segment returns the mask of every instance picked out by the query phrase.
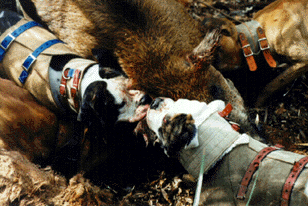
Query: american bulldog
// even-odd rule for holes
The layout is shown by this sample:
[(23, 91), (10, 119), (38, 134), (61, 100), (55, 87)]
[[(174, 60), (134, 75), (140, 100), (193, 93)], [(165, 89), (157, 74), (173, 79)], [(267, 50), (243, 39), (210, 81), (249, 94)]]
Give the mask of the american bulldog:
[(224, 118), (226, 110), (223, 102), (218, 100), (212, 102), (208, 104), (201, 102), (182, 99), (177, 101), (167, 98), (157, 98), (151, 105), (147, 113), (145, 124), (152, 133), (145, 132), (144, 136), (151, 135), (150, 140), (160, 142), (165, 151), (169, 155), (175, 155), (187, 171), (197, 179), (201, 173), (203, 177), (203, 184), (200, 197), (200, 205), (308, 205), (308, 171), (307, 167), (308, 157), (287, 151), (283, 150), (280, 145), (270, 147), (252, 138), (246, 134), (241, 134), (232, 127), (233, 122), (229, 122)]
[(143, 108), (142, 102), (146, 101), (147, 97), (143, 92), (136, 90), (127, 90), (128, 79), (124, 74), (113, 67), (114, 63), (113, 57), (106, 52), (97, 50), (95, 55), (100, 59), (100, 65), (95, 61), (82, 58), (78, 56), (75, 52), (68, 48), (66, 44), (59, 40), (52, 34), (37, 23), (33, 21), (26, 20), (16, 13), (10, 11), (2, 10), (0, 13), (1, 17), (0, 32), (0, 73), (1, 77), (9, 79), (13, 81), (18, 85), (28, 90), (36, 99), (40, 103), (61, 116), (77, 116), (80, 121), (90, 124), (93, 119), (98, 118), (102, 125), (119, 121), (128, 121), (132, 122), (137, 121), (145, 115)]

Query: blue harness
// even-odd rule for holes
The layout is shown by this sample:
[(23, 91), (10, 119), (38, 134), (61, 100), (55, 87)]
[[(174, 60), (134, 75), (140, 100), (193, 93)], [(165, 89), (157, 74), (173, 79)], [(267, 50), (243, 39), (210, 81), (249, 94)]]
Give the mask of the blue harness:
[[(24, 84), (31, 70), (31, 67), (39, 55), (45, 50), (55, 44), (59, 43), (63, 43), (63, 42), (57, 39), (47, 41), (40, 46), (31, 54), (27, 57), (22, 66), (24, 70), (22, 72), (19, 77), (19, 81), (23, 84)], [(18, 28), (4, 38), (0, 44), (0, 60), (1, 62), (3, 58), (5, 54), (5, 53), (13, 41), (21, 34), (27, 30), (33, 27), (38, 26), (42, 26), (38, 23), (33, 21), (30, 21), (23, 25)]]

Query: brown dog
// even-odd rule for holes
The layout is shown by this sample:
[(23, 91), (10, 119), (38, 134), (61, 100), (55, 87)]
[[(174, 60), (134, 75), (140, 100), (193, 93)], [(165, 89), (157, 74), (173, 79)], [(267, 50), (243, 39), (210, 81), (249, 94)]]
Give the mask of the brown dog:
[(0, 140), (2, 148), (13, 150), (18, 150), (30, 160), (34, 161), (37, 159), (45, 159), (49, 158), (56, 144), (59, 123), (55, 115), (43, 106), (39, 105), (30, 93), (26, 90), (20, 87), (16, 86), (13, 82), (6, 80), (0, 78), (0, 97), (1, 101), (0, 108), (0, 129)]
[(32, 18), (44, 24), (62, 40), (81, 55), (85, 57), (91, 57), (91, 49), (96, 48), (108, 49), (113, 52), (121, 67), (131, 80), (132, 88), (143, 90), (154, 97), (161, 96), (167, 96), (176, 99), (181, 98), (196, 99), (207, 102), (217, 99), (232, 103), (234, 109), (230, 116), (234, 121), (239, 122), (245, 131), (252, 131), (251, 127), (247, 120), (247, 116), (243, 101), (238, 92), (231, 82), (225, 79), (214, 67), (210, 66), (206, 58), (210, 56), (211, 50), (217, 39), (214, 32), (208, 36), (203, 47), (197, 47), (204, 37), (203, 27), (189, 16), (182, 5), (173, 0), (166, 1), (162, 0), (129, 1), (123, 0), (112, 1), (92, 0), (61, 0), (47, 1), (33, 0), (32, 8), (30, 0), (20, 0), (21, 5)]
[[(220, 43), (220, 47), (216, 50), (215, 62), (214, 66), (226, 75), (231, 70), (246, 67), (250, 60), (245, 60), (242, 47), (245, 47), (246, 55), (250, 56), (249, 48), (251, 48), (254, 55), (258, 71), (250, 72), (259, 75), (256, 84), (263, 83), (265, 87), (258, 98), (253, 100), (258, 107), (263, 104), (267, 98), (271, 96), (276, 91), (282, 88), (305, 73), (308, 69), (307, 65), (308, 61), (308, 38), (307, 34), (308, 22), (306, 17), (308, 10), (308, 2), (305, 0), (277, 0), (255, 14), (253, 21), (241, 24), (237, 26), (227, 19), (212, 19), (204, 24), (210, 29), (220, 27), (222, 35)], [(272, 57), (277, 61), (275, 63), (267, 53), (263, 58), (264, 52), (258, 48), (258, 40), (268, 54), (269, 53), (267, 47), (265, 39), (257, 36), (257, 27), (263, 27)], [(253, 39), (249, 46), (244, 46), (239, 36), (244, 30), (239, 28), (244, 27), (251, 35), (247, 35), (247, 39)], [(287, 69), (281, 73), (277, 71), (277, 75), (269, 66), (274, 67), (282, 63), (288, 63)], [(237, 81), (238, 76), (244, 71), (235, 73), (231, 79)], [(245, 82), (245, 76), (238, 81)], [(265, 62), (269, 60), (269, 65)], [(257, 74), (260, 69), (261, 74)], [(253, 66), (249, 68), (254, 67), (253, 70), (257, 68)], [(255, 74), (246, 74), (250, 76)], [(252, 82), (248, 81), (248, 84)]]

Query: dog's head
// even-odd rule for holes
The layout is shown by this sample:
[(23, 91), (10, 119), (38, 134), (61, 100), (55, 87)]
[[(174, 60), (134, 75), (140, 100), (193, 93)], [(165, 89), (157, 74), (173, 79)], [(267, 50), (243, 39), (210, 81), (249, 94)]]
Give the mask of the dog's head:
[(197, 130), (194, 119), (191, 114), (183, 113), (179, 113), (181, 105), (178, 104), (171, 99), (167, 98), (156, 98), (152, 103), (147, 113), (146, 119), (147, 125), (156, 135), (159, 141), (164, 149), (166, 154), (170, 156), (174, 156), (183, 148), (189, 145), (195, 137)]
[(229, 20), (225, 18), (208, 18), (203, 21), (203, 24), (208, 32), (209, 33), (214, 30), (219, 29), (221, 36), (219, 43), (214, 55), (214, 59), (212, 63), (214, 67), (221, 71), (227, 71), (232, 70), (241, 66), (243, 61), (243, 57), (240, 43), (237, 30), (235, 24)]
[(80, 111), (78, 117), (83, 123), (90, 125), (94, 123), (100, 122), (100, 128), (113, 127), (114, 124), (119, 121), (136, 122), (143, 118), (146, 114), (146, 109), (148, 108), (151, 98), (143, 92), (136, 90), (127, 90), (128, 79), (116, 70), (106, 67), (100, 67), (96, 64), (86, 72), (82, 81), (84, 81), (84, 91), (82, 97), (82, 102)]

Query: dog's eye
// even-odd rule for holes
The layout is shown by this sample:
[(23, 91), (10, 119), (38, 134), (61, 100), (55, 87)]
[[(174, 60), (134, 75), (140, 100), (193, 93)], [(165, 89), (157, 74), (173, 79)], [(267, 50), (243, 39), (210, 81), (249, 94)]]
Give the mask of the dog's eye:
[(222, 29), (221, 32), (222, 35), (227, 36), (231, 36), (231, 33), (226, 29)]

